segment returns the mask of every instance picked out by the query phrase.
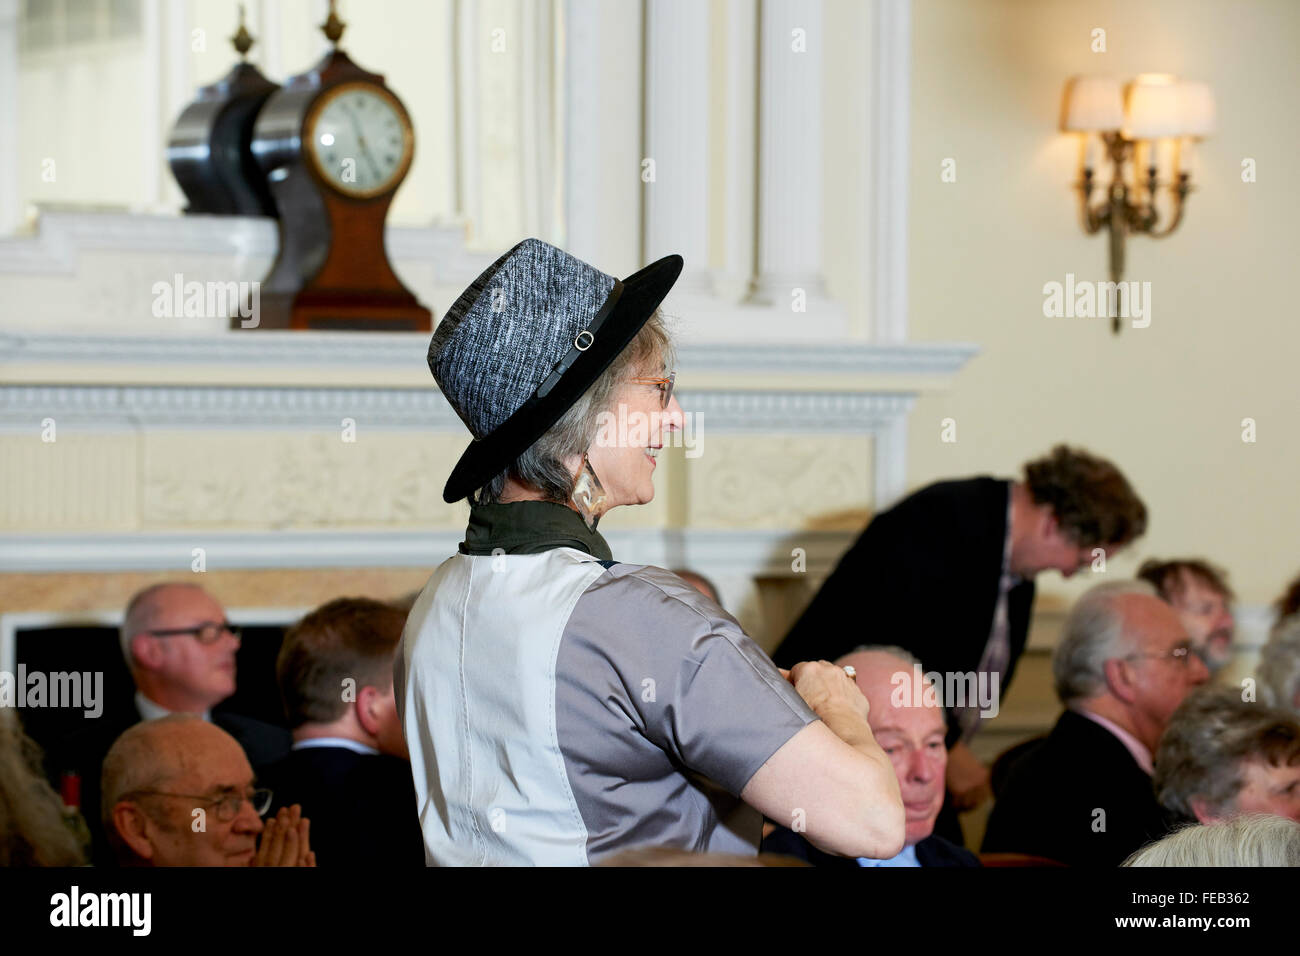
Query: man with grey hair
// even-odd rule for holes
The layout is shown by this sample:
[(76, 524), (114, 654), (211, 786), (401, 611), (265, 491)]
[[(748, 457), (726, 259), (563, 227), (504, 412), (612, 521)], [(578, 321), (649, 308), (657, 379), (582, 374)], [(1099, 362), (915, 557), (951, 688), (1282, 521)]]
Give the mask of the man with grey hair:
[(71, 737), (49, 763), (56, 773), (70, 772), (80, 778), (83, 813), (91, 830), (94, 860), (101, 863), (109, 855), (98, 813), (101, 768), (110, 747), (123, 732), (140, 721), (159, 718), (172, 713), (192, 713), (221, 727), (239, 743), (253, 766), (262, 767), (286, 756), (292, 741), (288, 730), (250, 717), (212, 710), (236, 690), (236, 654), (240, 646), (238, 630), (227, 621), (223, 606), (198, 585), (182, 582), (166, 582), (148, 586), (134, 595), (128, 603), (120, 633), (122, 651), (136, 689), (132, 706), (111, 708), (105, 720), (90, 720), (87, 728)]
[(1300, 713), (1300, 615), (1292, 615), (1279, 621), (1261, 651), (1256, 671), (1256, 677), (1262, 699), (1274, 706), (1287, 709), (1294, 713)]
[(1162, 837), (1168, 822), (1155, 797), (1151, 780), (1154, 751), (1171, 716), (1192, 688), (1209, 676), (1175, 610), (1146, 582), (1116, 581), (1095, 586), (1075, 601), (1052, 661), (1056, 692), (1066, 709), (1047, 738), (1013, 763), (990, 817), (982, 849), (987, 852), (1014, 852), (1039, 856), (1070, 865), (1116, 866), (1148, 841)]
[(888, 859), (844, 857), (821, 852), (796, 831), (779, 825), (763, 841), (763, 852), (789, 855), (817, 866), (848, 867), (971, 867), (980, 865), (976, 855), (933, 832), (944, 801), (948, 753), (945, 747), (946, 719), (941, 689), (923, 675), (919, 659), (897, 646), (863, 646), (836, 660), (837, 665), (853, 669), (858, 687), (869, 701), (868, 725), (888, 757), (897, 778), (905, 812), (905, 844), (901, 852)]
[(1173, 716), (1156, 752), (1154, 782), (1157, 799), (1166, 809), (1186, 822), (1217, 823), (1242, 813), (1271, 813), (1300, 822), (1300, 722), (1292, 713), (1251, 700), (1245, 700), (1239, 687), (1207, 687), (1190, 694)]

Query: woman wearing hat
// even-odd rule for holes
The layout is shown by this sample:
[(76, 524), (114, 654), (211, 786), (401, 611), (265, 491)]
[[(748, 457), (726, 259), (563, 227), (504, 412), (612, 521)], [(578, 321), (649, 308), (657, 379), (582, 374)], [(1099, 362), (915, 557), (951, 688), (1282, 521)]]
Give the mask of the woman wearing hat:
[[(427, 359), (441, 391), (474, 436), (443, 490), (448, 503), (468, 497), (471, 507), (465, 542), (433, 574), (411, 611), (395, 670), (396, 694), (408, 742), (428, 863), (439, 865), (584, 865), (637, 844), (753, 855), (760, 839), (761, 814), (798, 829), (824, 850), (851, 856), (891, 857), (904, 843), (904, 817), (893, 769), (868, 730), (865, 700), (848, 674), (824, 662), (799, 663), (786, 678), (725, 611), (667, 570), (615, 562), (596, 524), (611, 507), (651, 501), (656, 453), (684, 416), (673, 393), (672, 346), (657, 308), (682, 269), (682, 258), (671, 255), (620, 281), (544, 242), (529, 238), (502, 256), (461, 295), (435, 329)], [(613, 436), (609, 424), (621, 420), (634, 426)]]

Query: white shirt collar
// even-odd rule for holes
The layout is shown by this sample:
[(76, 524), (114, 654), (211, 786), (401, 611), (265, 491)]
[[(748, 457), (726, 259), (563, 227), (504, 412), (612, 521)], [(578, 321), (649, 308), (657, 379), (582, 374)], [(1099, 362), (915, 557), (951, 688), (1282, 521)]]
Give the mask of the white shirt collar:
[[(135, 695), (135, 703), (142, 720), (152, 720), (167, 716), (174, 713), (144, 696), (142, 692), (137, 691)], [(199, 715), (205, 721), (211, 721), (211, 710), (206, 710)]]
[(346, 738), (338, 737), (317, 737), (294, 742), (291, 749), (296, 750), (327, 747), (339, 747), (351, 750), (359, 754), (374, 755), (379, 755), (380, 751), (361, 742)]

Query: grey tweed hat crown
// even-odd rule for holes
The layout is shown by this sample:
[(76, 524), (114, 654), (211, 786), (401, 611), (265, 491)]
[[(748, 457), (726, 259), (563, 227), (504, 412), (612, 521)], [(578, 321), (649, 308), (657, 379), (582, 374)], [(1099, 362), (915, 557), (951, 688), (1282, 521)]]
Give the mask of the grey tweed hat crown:
[(428, 363), (441, 392), (475, 438), (449, 476), (443, 496), (447, 502), (459, 501), (505, 469), (565, 414), (635, 336), (675, 283), (684, 263), (680, 256), (668, 255), (621, 281), (552, 245), (530, 237), (503, 254), (462, 293), (436, 327), (429, 346)]

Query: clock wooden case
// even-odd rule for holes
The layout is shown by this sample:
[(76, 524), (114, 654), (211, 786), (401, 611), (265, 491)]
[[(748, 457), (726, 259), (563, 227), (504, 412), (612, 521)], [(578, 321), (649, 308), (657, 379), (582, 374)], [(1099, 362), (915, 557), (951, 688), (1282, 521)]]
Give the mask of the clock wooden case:
[[(409, 171), (414, 149), (414, 134), (408, 113), (380, 75), (365, 71), (335, 46), (314, 68), (290, 80), (266, 102), (253, 129), (252, 152), (267, 179), (278, 210), (279, 250), (274, 265), (260, 288), (259, 329), (430, 331), (432, 314), (402, 284), (389, 263), (384, 243), (384, 223), (394, 194)], [(335, 44), (343, 27), (331, 16), (325, 31)], [(241, 328), (239, 317), (234, 317), (230, 328)]]

